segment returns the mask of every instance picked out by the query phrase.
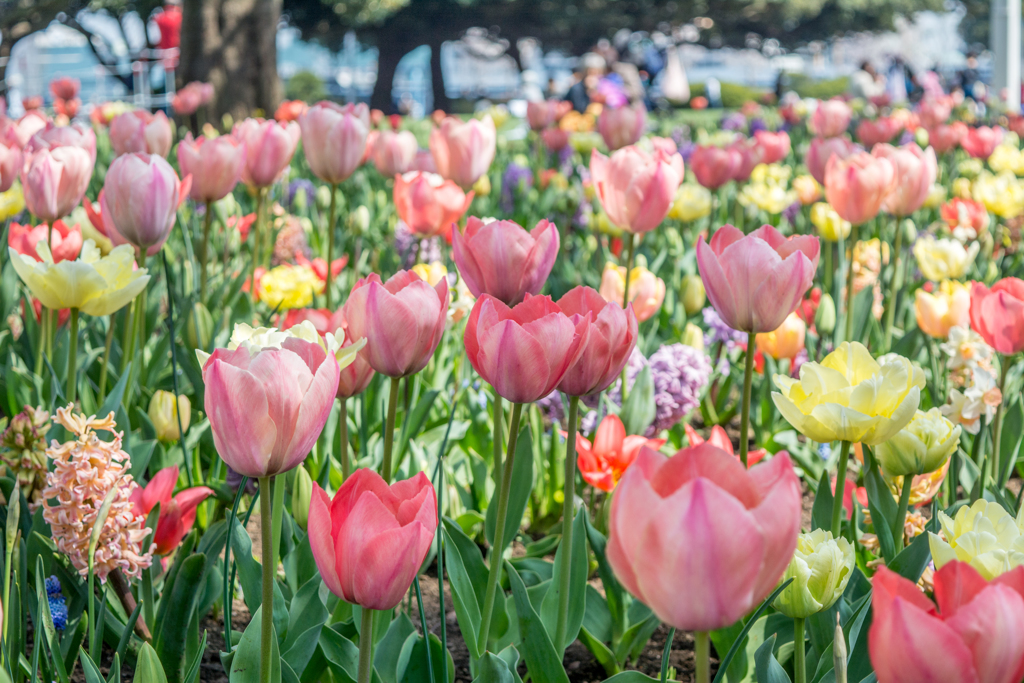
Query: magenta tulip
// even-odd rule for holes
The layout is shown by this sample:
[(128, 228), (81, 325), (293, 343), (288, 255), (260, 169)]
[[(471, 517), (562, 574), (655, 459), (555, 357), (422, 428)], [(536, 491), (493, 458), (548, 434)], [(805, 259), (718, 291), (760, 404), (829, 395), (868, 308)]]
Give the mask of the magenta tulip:
[(727, 325), (733, 329), (749, 333), (770, 332), (776, 330), (797, 307), (812, 284), (818, 263), (820, 248), (819, 238), (812, 236), (796, 236), (787, 238), (770, 225), (765, 225), (746, 236), (734, 226), (724, 225), (713, 234), (710, 245), (700, 238), (696, 250), (699, 271), (709, 300)]
[(708, 442), (696, 447), (683, 449), (669, 459), (646, 446), (618, 483), (610, 512), (607, 557), (617, 578), (629, 592), (652, 608), (660, 620), (680, 630), (709, 631), (732, 625), (768, 596), (787, 567), (795, 549), (801, 525), (801, 486), (785, 451), (748, 471), (735, 457)]
[(245, 144), (247, 154), (245, 167), (242, 174), (242, 179), (246, 184), (259, 188), (268, 187), (273, 184), (290, 162), (300, 138), (300, 127), (294, 122), (279, 122), (257, 118), (249, 118), (235, 124), (232, 133), (236, 138)]
[(602, 110), (597, 123), (598, 130), (610, 150), (614, 151), (634, 144), (639, 141), (643, 134), (646, 126), (646, 109), (641, 102), (634, 105), (614, 108), (606, 106)]
[(303, 148), (311, 170), (319, 179), (332, 184), (339, 183), (349, 177), (362, 162), (366, 148), (370, 125), (368, 107), (361, 103), (342, 106), (332, 102), (322, 101), (306, 110), (298, 119), (303, 141)]
[(536, 295), (540, 292), (557, 258), (560, 242), (558, 230), (554, 224), (542, 219), (530, 232), (511, 221), (493, 221), (486, 223), (475, 217), (469, 217), (464, 233), (453, 229), (452, 236), (453, 257), (460, 274), (470, 292), (476, 297), (486, 293), (511, 306), (520, 303), (526, 294)]
[(590, 287), (579, 286), (566, 293), (556, 304), (575, 323), (585, 320), (589, 328), (578, 359), (568, 370), (558, 385), (558, 389), (569, 396), (584, 396), (594, 394), (607, 388), (618, 378), (637, 342), (637, 320), (631, 305), (624, 311), (618, 302), (606, 302), (600, 293)]
[(203, 136), (193, 140), (191, 133), (187, 133), (185, 139), (180, 142), (177, 149), (177, 155), (180, 169), (183, 174), (192, 176), (190, 195), (194, 201), (207, 203), (220, 200), (232, 191), (241, 179), (246, 162), (246, 152), (245, 145), (232, 135), (224, 135), (208, 139)]
[(809, 127), (816, 136), (827, 138), (839, 136), (847, 130), (852, 116), (852, 111), (847, 103), (839, 99), (832, 99), (825, 101), (820, 101), (809, 121)]
[(682, 178), (682, 158), (677, 154), (667, 162), (663, 150), (658, 150), (652, 155), (635, 146), (628, 146), (613, 153), (610, 158), (593, 149), (591, 155), (590, 166), (591, 178), (602, 207), (612, 223), (621, 229), (633, 233), (649, 232), (659, 226), (669, 211)]
[(392, 178), (396, 175), (404, 174), (412, 170), (419, 150), (415, 135), (409, 131), (393, 132), (389, 130), (383, 130), (376, 136), (371, 149), (370, 155), (377, 170), (386, 178)]
[(162, 110), (153, 114), (144, 110), (134, 110), (117, 115), (110, 123), (109, 131), (111, 144), (116, 155), (134, 153), (155, 154), (166, 158), (170, 151), (173, 140), (173, 133), (170, 121)]
[(804, 160), (809, 172), (820, 185), (825, 183), (825, 169), (830, 158), (835, 156), (843, 160), (861, 150), (855, 144), (843, 137), (822, 138), (818, 137), (812, 140), (806, 153)]
[(156, 254), (165, 242), (175, 222), (177, 209), (187, 192), (169, 163), (160, 156), (137, 153), (118, 156), (111, 164), (106, 175), (103, 191), (100, 196), (103, 223), (107, 235), (115, 244), (128, 243), (152, 255)]
[(754, 136), (761, 153), (761, 159), (763, 163), (770, 164), (782, 161), (789, 155), (791, 148), (791, 139), (786, 131), (773, 132), (765, 130), (755, 132)]
[(420, 471), (415, 477), (389, 485), (374, 471), (364, 468), (355, 471), (342, 485), (332, 500), (318, 484), (314, 483), (308, 522), (309, 540), (314, 559), (325, 584), (332, 593), (349, 603), (373, 610), (390, 610), (401, 602), (429, 551), (438, 523), (435, 491), (426, 475)]
[(858, 153), (843, 160), (834, 155), (827, 162), (824, 186), (827, 201), (843, 219), (853, 224), (858, 225), (876, 216), (885, 200), (895, 187), (896, 177), (892, 163), (886, 158), (876, 157), (866, 153)]
[(465, 190), (473, 186), (480, 177), (487, 173), (495, 156), (496, 148), (496, 128), (491, 116), (487, 115), (482, 120), (474, 119), (465, 122), (453, 117), (447, 117), (430, 133), (429, 146), (439, 174), (446, 179), (450, 179)]
[(928, 196), (937, 175), (937, 163), (934, 150), (930, 147), (924, 149), (912, 142), (897, 148), (887, 144), (876, 145), (872, 151), (872, 156), (886, 158), (892, 163), (895, 175), (895, 185), (883, 202), (883, 207), (887, 212), (900, 217), (908, 216), (921, 207)]
[(698, 182), (707, 189), (715, 190), (732, 180), (739, 166), (743, 162), (738, 150), (722, 148), (714, 146), (696, 146), (690, 158), (690, 166), (694, 173)]

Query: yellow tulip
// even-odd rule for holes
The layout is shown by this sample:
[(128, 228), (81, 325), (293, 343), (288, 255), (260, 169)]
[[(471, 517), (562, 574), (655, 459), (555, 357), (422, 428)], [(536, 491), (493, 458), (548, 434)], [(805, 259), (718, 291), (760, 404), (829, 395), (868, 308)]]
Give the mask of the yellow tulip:
[(937, 239), (927, 234), (916, 241), (913, 252), (920, 270), (927, 279), (937, 281), (963, 278), (978, 253), (981, 245), (977, 242), (973, 242), (969, 248), (965, 248), (960, 242), (949, 238)]
[(781, 582), (792, 578), (793, 582), (777, 597), (773, 604), (778, 611), (791, 618), (806, 618), (830, 608), (842, 595), (853, 572), (855, 564), (855, 554), (852, 544), (844, 537), (834, 539), (830, 531), (817, 529), (809, 533), (800, 534), (797, 547)]
[(986, 173), (978, 177), (972, 185), (974, 199), (983, 203), (989, 211), (1003, 218), (1012, 218), (1024, 212), (1024, 185), (1012, 172), (1005, 172), (995, 176)]
[(414, 273), (433, 287), (441, 280), (447, 277), (447, 270), (444, 264), (438, 261), (429, 264), (417, 263), (412, 269)]
[[(660, 309), (666, 293), (666, 284), (643, 265), (638, 265), (630, 271), (629, 288), (629, 300), (632, 304), (638, 322), (646, 321)], [(606, 301), (622, 304), (625, 286), (626, 268), (608, 262), (603, 272), (599, 292)]]
[(971, 199), (973, 195), (972, 183), (970, 179), (961, 177), (954, 180), (951, 187), (952, 196), (964, 199)]
[(5, 192), (0, 193), (0, 221), (4, 221), (22, 212), (25, 207), (24, 196), (20, 185), (16, 183)]
[(85, 240), (78, 260), (54, 263), (47, 245), (42, 241), (37, 244), (37, 252), (43, 260), (38, 262), (9, 248), (10, 259), (19, 276), (31, 292), (46, 308), (59, 309), (73, 308), (92, 316), (106, 316), (122, 308), (144, 290), (150, 278), (145, 268), (134, 270), (134, 249), (129, 245), (121, 245), (102, 258), (93, 240)]
[(889, 440), (877, 446), (875, 452), (882, 471), (888, 477), (900, 477), (930, 473), (941, 468), (958, 446), (961, 430), (959, 425), (955, 426), (941, 414), (938, 408), (933, 408), (927, 411), (918, 410), (909, 424)]
[(1024, 153), (1015, 146), (1011, 144), (1004, 143), (997, 146), (988, 160), (989, 167), (996, 173), (1011, 172), (1018, 176), (1024, 175)]
[(947, 195), (946, 187), (937, 183), (934, 183), (929, 191), (922, 208), (937, 209), (946, 201)]
[(915, 296), (915, 312), (919, 329), (932, 337), (945, 340), (953, 326), (969, 327), (970, 298), (969, 286), (957, 281), (943, 280), (936, 292), (930, 293), (922, 289), (918, 289)]
[(742, 188), (737, 198), (740, 203), (745, 206), (753, 205), (770, 214), (778, 214), (799, 200), (794, 191), (787, 190), (784, 186), (768, 183), (749, 183)]
[(173, 393), (158, 389), (153, 395), (148, 408), (148, 415), (156, 432), (157, 439), (162, 442), (167, 443), (175, 441), (180, 438), (181, 434), (179, 430), (179, 415), (182, 430), (187, 430), (190, 422), (191, 412), (191, 405), (187, 396), (179, 395), (176, 402)]
[(1024, 506), (1015, 519), (997, 503), (980, 499), (972, 505), (961, 507), (953, 520), (942, 511), (938, 513), (942, 537), (929, 532), (929, 545), (936, 569), (956, 560), (967, 562), (981, 574), (986, 580), (990, 580), (1024, 563)]
[(891, 439), (913, 419), (919, 405), (921, 388), (926, 384), (923, 371), (906, 358), (894, 354), (883, 357), (882, 362), (876, 361), (862, 344), (845, 342), (820, 362), (808, 362), (801, 366), (799, 380), (781, 375), (774, 375), (774, 382), (781, 391), (772, 393), (774, 404), (791, 425), (808, 438), (821, 443), (836, 441), (860, 442), (874, 446)]
[(284, 310), (309, 307), (312, 303), (314, 295), (324, 292), (325, 282), (319, 279), (310, 266), (280, 265), (266, 272), (261, 278), (259, 288), (259, 299), (275, 310)]
[(802, 205), (806, 206), (818, 201), (822, 196), (822, 188), (812, 175), (802, 175), (795, 178), (792, 184)]
[(785, 358), (792, 360), (804, 348), (806, 329), (806, 324), (796, 312), (791, 312), (779, 328), (771, 332), (757, 334), (756, 339), (757, 348), (764, 354), (778, 360)]
[(848, 221), (843, 220), (835, 210), (827, 202), (818, 202), (811, 207), (811, 221), (817, 228), (822, 239), (831, 242), (837, 242), (840, 238), (845, 239), (850, 235), (852, 227)]
[(703, 352), (705, 349), (704, 334), (700, 327), (691, 322), (685, 326), (681, 340), (683, 344), (691, 347)]
[(669, 213), (669, 217), (685, 222), (697, 220), (710, 214), (712, 197), (709, 190), (696, 183), (685, 183), (680, 185)]
[[(343, 347), (344, 335), (340, 334), (337, 338), (334, 333), (328, 332), (325, 337), (320, 336), (311, 322), (306, 320), (285, 330), (274, 328), (254, 328), (244, 323), (235, 323), (227, 348), (229, 350), (235, 350), (242, 346), (254, 353), (261, 348), (282, 348), (282, 344), (291, 337), (318, 344), (328, 353), (333, 354), (337, 360), (340, 368), (344, 369), (354, 361), (356, 355), (366, 344), (365, 338)], [(196, 349), (196, 356), (202, 368), (212, 355), (200, 349)]]

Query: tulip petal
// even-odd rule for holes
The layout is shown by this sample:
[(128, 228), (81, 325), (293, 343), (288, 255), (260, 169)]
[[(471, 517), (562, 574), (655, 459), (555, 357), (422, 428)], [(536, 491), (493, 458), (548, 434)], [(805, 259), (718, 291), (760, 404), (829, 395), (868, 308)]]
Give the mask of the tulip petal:
[(967, 648), (971, 650), (978, 679), (987, 683), (1019, 683), (1024, 675), (1024, 598), (1010, 587), (996, 584), (984, 588), (968, 603), (961, 606), (952, 618), (946, 617), (945, 624), (960, 636)]
[(699, 271), (708, 298), (712, 305), (728, 326), (738, 325), (740, 313), (734, 296), (732, 286), (717, 256), (711, 247), (701, 238), (697, 242), (696, 253)]
[(174, 488), (178, 481), (179, 471), (178, 466), (172, 466), (161, 469), (154, 475), (142, 491), (142, 501), (146, 515), (158, 502), (165, 503), (171, 500)]
[(308, 520), (308, 534), (312, 553), (324, 582), (332, 593), (344, 599), (353, 597), (346, 595), (337, 572), (337, 559), (335, 555), (335, 543), (333, 539), (332, 514), (330, 509), (332, 504), (328, 494), (314, 481)]

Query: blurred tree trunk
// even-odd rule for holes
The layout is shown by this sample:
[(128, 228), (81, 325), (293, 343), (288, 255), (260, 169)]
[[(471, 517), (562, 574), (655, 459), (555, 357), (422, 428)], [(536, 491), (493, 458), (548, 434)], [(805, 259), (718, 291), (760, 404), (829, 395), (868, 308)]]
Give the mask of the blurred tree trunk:
[(210, 81), (214, 86), (216, 93), (211, 112), (216, 118), (228, 112), (237, 120), (249, 115), (256, 109), (262, 109), (265, 116), (272, 116), (281, 99), (281, 86), (277, 72), (276, 34), (283, 0), (184, 0), (181, 39), (181, 64), (178, 72), (179, 86), (191, 81)]

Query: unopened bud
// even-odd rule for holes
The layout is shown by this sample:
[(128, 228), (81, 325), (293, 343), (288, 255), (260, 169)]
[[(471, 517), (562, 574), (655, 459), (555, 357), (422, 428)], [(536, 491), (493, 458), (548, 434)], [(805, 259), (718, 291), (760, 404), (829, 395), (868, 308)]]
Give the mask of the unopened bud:
[(706, 301), (706, 292), (702, 279), (696, 275), (689, 275), (684, 278), (682, 290), (682, 300), (685, 311), (688, 316), (694, 315), (704, 308)]
[(296, 469), (292, 489), (292, 516), (296, 523), (304, 530), (306, 530), (308, 521), (309, 511), (311, 503), (313, 481), (305, 467), (300, 465)]
[(836, 311), (834, 302), (832, 298), (828, 293), (824, 293), (821, 297), (815, 317), (815, 324), (816, 328), (819, 333), (829, 334), (835, 329), (836, 321)]

